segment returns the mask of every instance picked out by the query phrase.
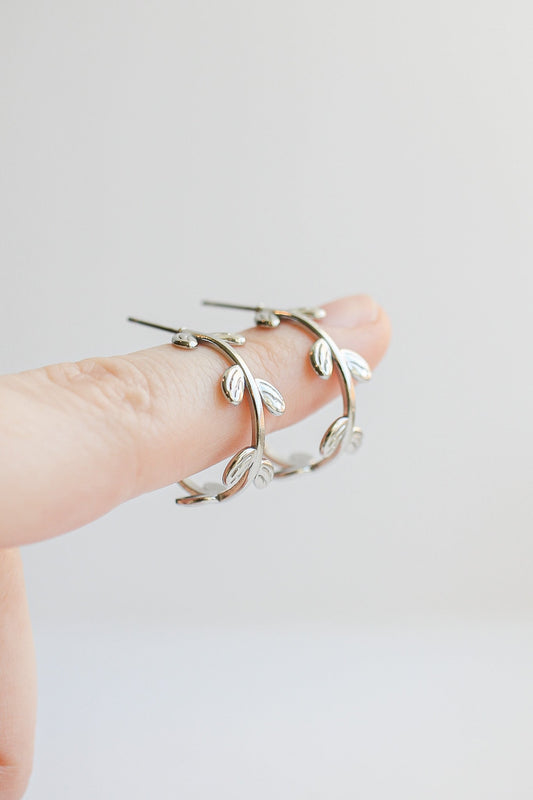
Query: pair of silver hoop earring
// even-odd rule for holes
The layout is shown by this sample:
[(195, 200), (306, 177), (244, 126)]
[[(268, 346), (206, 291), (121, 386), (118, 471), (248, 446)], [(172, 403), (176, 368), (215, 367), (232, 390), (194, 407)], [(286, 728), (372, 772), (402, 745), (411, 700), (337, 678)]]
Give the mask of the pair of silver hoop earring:
[(131, 317), (127, 320), (173, 333), (171, 343), (180, 349), (191, 350), (202, 345), (212, 347), (224, 355), (230, 364), (221, 377), (221, 389), (227, 401), (234, 405), (239, 405), (247, 393), (252, 417), (252, 440), (249, 446), (238, 451), (226, 465), (221, 484), (200, 485), (188, 479), (177, 482), (188, 494), (175, 500), (178, 505), (192, 505), (226, 500), (253, 482), (258, 489), (268, 486), (273, 479), (311, 472), (329, 462), (343, 451), (354, 452), (361, 446), (362, 431), (355, 423), (355, 382), (368, 382), (371, 377), (371, 370), (363, 357), (354, 351), (339, 348), (332, 338), (316, 321), (326, 317), (325, 310), (317, 307), (282, 310), (257, 306), (246, 306), (204, 300), (204, 305), (246, 310), (254, 312), (256, 326), (267, 330), (275, 328), (285, 322), (297, 325), (311, 335), (313, 342), (308, 355), (313, 370), (320, 379), (328, 380), (335, 371), (339, 377), (343, 399), (343, 413), (328, 427), (321, 440), (318, 457), (299, 454), (286, 458), (275, 456), (266, 449), (265, 436), (264, 409), (275, 415), (282, 415), (285, 410), (285, 402), (280, 392), (270, 382), (255, 378), (237, 349), (246, 344), (245, 336), (233, 333), (204, 333), (186, 328), (176, 329)]

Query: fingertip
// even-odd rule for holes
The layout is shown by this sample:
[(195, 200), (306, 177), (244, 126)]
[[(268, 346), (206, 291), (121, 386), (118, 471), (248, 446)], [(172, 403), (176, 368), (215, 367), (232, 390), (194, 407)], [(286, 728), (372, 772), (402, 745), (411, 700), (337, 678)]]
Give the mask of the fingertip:
[(379, 313), (376, 322), (376, 337), (380, 350), (379, 361), (381, 359), (389, 347), (392, 333), (392, 328), (390, 318), (386, 311), (379, 305)]
[(388, 348), (391, 335), (391, 327), (390, 320), (386, 312), (381, 307), (377, 305), (377, 316), (374, 322), (353, 328), (347, 328), (335, 332), (341, 346), (350, 348), (361, 354), (368, 362), (372, 370), (377, 366), (384, 356)]
[(324, 321), (328, 326), (348, 328), (354, 328), (375, 323), (378, 319), (380, 308), (372, 296), (366, 294), (358, 294), (340, 298), (327, 303), (324, 307), (326, 314)]

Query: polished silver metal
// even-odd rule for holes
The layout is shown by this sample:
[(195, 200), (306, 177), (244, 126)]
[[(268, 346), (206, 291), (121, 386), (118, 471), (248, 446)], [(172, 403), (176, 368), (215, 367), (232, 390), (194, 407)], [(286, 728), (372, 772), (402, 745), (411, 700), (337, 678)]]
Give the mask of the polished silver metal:
[(271, 413), (282, 414), (285, 408), (285, 403), (279, 391), (269, 383), (260, 379), (255, 379), (243, 358), (233, 349), (245, 344), (245, 337), (240, 334), (221, 332), (208, 334), (186, 328), (177, 329), (129, 317), (129, 321), (173, 333), (172, 344), (186, 350), (191, 350), (202, 344), (211, 347), (222, 353), (228, 360), (230, 364), (221, 377), (221, 389), (226, 400), (233, 405), (239, 405), (247, 394), (252, 420), (252, 437), (251, 445), (237, 452), (227, 464), (223, 474), (222, 484), (208, 484), (200, 485), (190, 479), (182, 480), (177, 483), (190, 494), (176, 499), (176, 504), (187, 505), (221, 501), (233, 496), (253, 481), (256, 487), (261, 488), (268, 486), (274, 475), (275, 467), (264, 455), (265, 437), (265, 430), (263, 404)]
[(355, 425), (356, 409), (355, 382), (367, 381), (371, 379), (371, 370), (365, 359), (359, 354), (351, 350), (339, 348), (331, 337), (315, 320), (326, 318), (326, 311), (318, 307), (303, 307), (285, 310), (266, 307), (262, 304), (253, 306), (205, 300), (204, 305), (235, 309), (254, 311), (256, 325), (261, 328), (270, 329), (278, 327), (281, 322), (289, 322), (303, 328), (313, 337), (314, 341), (309, 352), (309, 358), (312, 368), (320, 379), (329, 380), (335, 371), (339, 379), (343, 400), (343, 414), (335, 419), (325, 432), (319, 446), (320, 457), (315, 457), (307, 454), (297, 453), (285, 459), (273, 454), (265, 448), (265, 456), (275, 467), (274, 478), (310, 472), (326, 464), (343, 451), (355, 452), (362, 443), (362, 430)]

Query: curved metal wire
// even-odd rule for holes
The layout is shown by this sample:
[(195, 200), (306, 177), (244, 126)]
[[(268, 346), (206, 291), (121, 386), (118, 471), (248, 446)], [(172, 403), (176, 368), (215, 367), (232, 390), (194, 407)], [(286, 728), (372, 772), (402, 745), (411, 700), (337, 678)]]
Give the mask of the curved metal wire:
[[(326, 312), (321, 308), (292, 309), (286, 310), (266, 307), (262, 305), (252, 306), (237, 305), (212, 301), (204, 301), (205, 305), (242, 309), (255, 312), (256, 326), (268, 329), (275, 328), (282, 322), (298, 325), (313, 337), (314, 343), (309, 353), (313, 367), (319, 377), (328, 379), (335, 370), (339, 379), (343, 401), (343, 413), (327, 429), (320, 444), (321, 455), (315, 458), (311, 456), (303, 461), (292, 456), (286, 458), (272, 453), (269, 449), (265, 447), (265, 454), (277, 467), (275, 474), (276, 478), (311, 472), (328, 463), (340, 453), (348, 449), (355, 450), (360, 445), (362, 438), (362, 430), (355, 426), (356, 408), (354, 377), (348, 359), (354, 360), (361, 367), (360, 378), (369, 379), (371, 375), (370, 370), (362, 357), (352, 351), (342, 350), (331, 337), (316, 321), (326, 316)], [(326, 363), (328, 369), (320, 366), (320, 354), (327, 356)], [(331, 357), (331, 371), (328, 363)]]

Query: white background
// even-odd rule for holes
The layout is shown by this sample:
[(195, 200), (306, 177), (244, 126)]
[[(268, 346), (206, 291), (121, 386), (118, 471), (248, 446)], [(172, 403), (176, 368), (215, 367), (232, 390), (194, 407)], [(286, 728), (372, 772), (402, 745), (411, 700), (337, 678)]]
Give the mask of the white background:
[[(291, 305), (318, 303), (359, 291), (373, 294), (393, 319), (393, 345), (371, 384), (360, 392), (359, 415), (366, 442), (359, 455), (306, 478), (245, 495), (217, 509), (179, 509), (172, 486), (126, 504), (80, 531), (23, 550), (36, 637), (41, 694), (35, 773), (28, 798), (58, 800), (105, 798), (470, 798), (532, 797), (533, 777), (526, 746), (533, 733), (532, 432), (531, 352), (533, 165), (533, 13), (528, 2), (277, 2), (119, 2), (3, 2), (0, 6), (2, 290), (0, 370), (8, 373), (56, 361), (128, 351), (165, 341), (164, 335), (125, 323), (128, 314), (211, 329), (246, 327), (249, 316), (201, 308), (202, 297)], [(313, 422), (297, 434), (304, 441), (314, 433)]]

